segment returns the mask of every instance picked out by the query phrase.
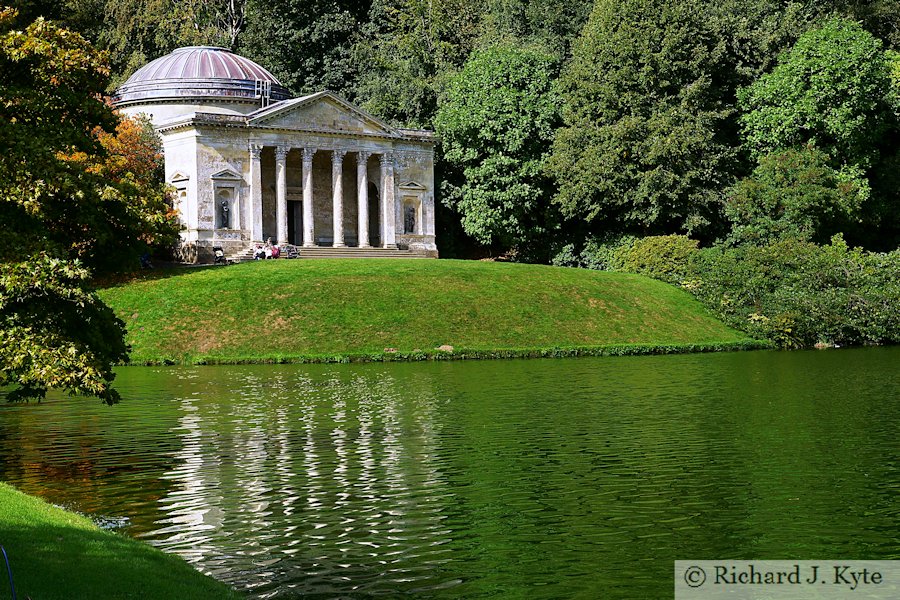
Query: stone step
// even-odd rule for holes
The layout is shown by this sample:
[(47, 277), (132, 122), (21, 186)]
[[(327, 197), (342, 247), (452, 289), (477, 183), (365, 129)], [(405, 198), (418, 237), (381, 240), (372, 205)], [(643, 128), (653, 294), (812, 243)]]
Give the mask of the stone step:
[[(335, 248), (328, 246), (323, 246), (311, 248), (297, 247), (300, 259), (345, 258), (394, 258), (413, 259), (426, 258), (425, 256), (405, 250), (378, 248), (361, 248), (353, 247)], [(231, 263), (240, 263), (254, 260), (255, 245), (241, 251), (226, 254), (226, 259)], [(283, 248), (281, 258), (285, 257), (286, 252)]]
[(319, 247), (315, 248), (300, 248), (300, 258), (306, 259), (323, 258), (421, 258), (422, 256), (406, 250), (375, 248), (356, 248), (352, 247), (344, 248)]

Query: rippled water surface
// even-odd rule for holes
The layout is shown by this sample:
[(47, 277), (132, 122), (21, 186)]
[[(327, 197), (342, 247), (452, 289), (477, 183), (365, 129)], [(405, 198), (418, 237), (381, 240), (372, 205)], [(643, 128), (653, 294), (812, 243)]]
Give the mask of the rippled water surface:
[(78, 510), (187, 559), (202, 570), (260, 597), (334, 598), (415, 596), (453, 598), (671, 598), (673, 560), (696, 558), (900, 558), (900, 348), (795, 353), (763, 352), (684, 356), (366, 365), (130, 368), (118, 372), (124, 403), (110, 408), (91, 400), (56, 397), (39, 405), (0, 405), (0, 477), (25, 491)]

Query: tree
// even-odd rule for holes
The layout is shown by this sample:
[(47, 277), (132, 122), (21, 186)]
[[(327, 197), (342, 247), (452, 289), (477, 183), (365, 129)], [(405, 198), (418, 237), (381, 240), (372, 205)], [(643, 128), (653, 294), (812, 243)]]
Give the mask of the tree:
[(268, 67), (283, 84), (297, 94), (306, 94), (328, 89), (349, 97), (353, 96), (357, 66), (352, 56), (353, 43), (360, 27), (367, 17), (371, 2), (357, 2), (350, 0), (327, 1), (317, 0), (300, 3), (289, 0), (251, 0), (248, 7), (247, 28), (241, 39), (240, 52)]
[(623, 0), (598, 0), (561, 80), (564, 126), (557, 133), (547, 170), (560, 185), (555, 201), (566, 216), (583, 219), (598, 233), (610, 230), (646, 233), (705, 232), (720, 219), (720, 192), (733, 182), (738, 151), (729, 143), (727, 123), (734, 113), (729, 101), (725, 44), (712, 28), (701, 0)]
[(734, 244), (750, 243), (760, 245), (774, 243), (777, 239), (788, 238), (824, 243), (859, 218), (862, 205), (869, 195), (868, 182), (860, 171), (847, 168), (843, 171), (834, 169), (825, 153), (811, 146), (798, 150), (788, 150), (771, 153), (762, 157), (753, 175), (737, 183), (726, 198), (725, 211), (734, 226), (728, 240)]
[[(891, 247), (890, 240), (896, 239), (898, 197), (895, 172), (899, 147), (897, 142), (898, 124), (896, 92), (892, 85), (892, 53), (883, 52), (881, 42), (856, 23), (843, 19), (831, 18), (802, 35), (792, 47), (781, 54), (774, 69), (740, 92), (741, 119), (746, 149), (761, 163), (768, 156), (782, 154), (787, 150), (802, 152), (810, 145), (827, 155), (827, 167), (806, 172), (805, 185), (834, 190), (834, 173), (841, 174), (845, 184), (855, 180), (853, 186), (864, 202), (852, 221), (845, 220), (842, 230), (858, 243), (873, 247)], [(816, 172), (824, 178), (814, 182), (809, 179)]]
[(496, 44), (511, 45), (522, 45), (541, 48), (552, 54), (562, 57), (569, 57), (571, 50), (571, 46), (586, 23), (592, 3), (587, 1), (561, 2), (554, 0), (487, 0), (479, 26), (480, 34), (479, 46), (487, 48)]
[(461, 214), (464, 231), (483, 245), (500, 245), (503, 249), (517, 248), (522, 252), (551, 228), (556, 220), (550, 207), (551, 188), (542, 171), (543, 160), (548, 153), (554, 130), (558, 123), (558, 99), (554, 83), (557, 62), (553, 56), (534, 50), (496, 47), (473, 53), (463, 69), (450, 80), (435, 122), (446, 161), (462, 170), (463, 180), (444, 200)]
[(794, 46), (780, 56), (776, 68), (739, 93), (740, 105), (745, 112), (741, 119), (747, 147), (756, 158), (773, 151), (812, 144), (826, 152), (838, 164), (853, 164), (868, 168), (877, 157), (880, 142), (890, 127), (891, 107), (889, 101), (890, 85), (890, 69), (880, 41), (852, 21), (834, 18), (802, 35)]
[(16, 11), (0, 9), (0, 145), (0, 220), (5, 224), (0, 234), (0, 385), (19, 384), (19, 389), (10, 398), (41, 397), (49, 387), (97, 396), (109, 403), (118, 401), (118, 393), (111, 387), (113, 363), (128, 360), (123, 324), (89, 289), (90, 268), (105, 270), (119, 268), (135, 260), (153, 229), (147, 224), (159, 219), (158, 199), (145, 199), (137, 192), (153, 177), (139, 168), (145, 156), (119, 161), (105, 155), (104, 144), (110, 145), (118, 119), (100, 99), (108, 71), (102, 57), (80, 36), (39, 19), (22, 31), (11, 28)]
[(437, 110), (439, 92), (445, 79), (461, 67), (475, 46), (479, 33), (479, 22), (483, 7), (471, 0), (374, 0), (367, 23), (353, 53), (353, 59), (360, 70), (356, 95), (365, 109), (400, 126), (430, 127)]

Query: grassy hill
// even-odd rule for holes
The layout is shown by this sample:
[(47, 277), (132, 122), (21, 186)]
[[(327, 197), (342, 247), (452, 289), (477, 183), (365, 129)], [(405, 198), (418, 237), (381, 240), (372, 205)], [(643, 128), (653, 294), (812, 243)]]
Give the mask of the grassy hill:
[(455, 356), (493, 356), (628, 353), (706, 349), (752, 345), (745, 335), (720, 323), (685, 291), (641, 276), (534, 265), (444, 260), (366, 260), (263, 261), (231, 266), (153, 272), (149, 277), (101, 290), (100, 295), (126, 323), (134, 363), (183, 362), (187, 363), (404, 358), (421, 358), (442, 354), (434, 349), (443, 345), (453, 346)]

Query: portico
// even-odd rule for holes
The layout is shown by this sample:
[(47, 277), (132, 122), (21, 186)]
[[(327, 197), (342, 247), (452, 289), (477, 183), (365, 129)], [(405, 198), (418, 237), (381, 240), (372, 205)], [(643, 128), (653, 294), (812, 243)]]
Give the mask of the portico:
[[(303, 144), (294, 145), (288, 140), (269, 147), (265, 142), (254, 141), (249, 144), (249, 197), (247, 222), (252, 223), (251, 242), (261, 242), (269, 239), (280, 244), (293, 244), (305, 247), (327, 246), (338, 247), (354, 246), (362, 248), (379, 247), (397, 249), (397, 226), (395, 184), (395, 159), (393, 151), (374, 148), (342, 147), (319, 148)], [(274, 180), (269, 194), (266, 189), (267, 176), (271, 171), (267, 155), (271, 152), (274, 165)], [(370, 235), (370, 228), (374, 223), (374, 236)], [(270, 199), (274, 205), (274, 216), (270, 204)], [(370, 190), (377, 192), (370, 198)]]

